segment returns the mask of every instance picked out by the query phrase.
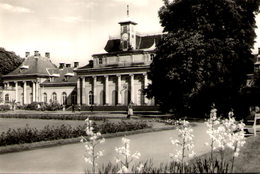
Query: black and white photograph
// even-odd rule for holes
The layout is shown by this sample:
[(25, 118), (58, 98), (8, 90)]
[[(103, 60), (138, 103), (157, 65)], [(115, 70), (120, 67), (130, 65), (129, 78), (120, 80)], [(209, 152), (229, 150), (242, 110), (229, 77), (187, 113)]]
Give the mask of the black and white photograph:
[(40, 173), (55, 174), (134, 173), (139, 174), (156, 173), (260, 173), (260, 7), (260, 0), (0, 0), (0, 174)]

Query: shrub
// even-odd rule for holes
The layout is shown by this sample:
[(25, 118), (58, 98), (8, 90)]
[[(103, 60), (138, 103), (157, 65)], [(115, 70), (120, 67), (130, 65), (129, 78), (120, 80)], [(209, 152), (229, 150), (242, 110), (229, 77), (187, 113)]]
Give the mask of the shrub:
[(51, 102), (53, 103), (47, 104), (46, 105), (45, 109), (49, 111), (55, 111), (60, 110), (64, 107), (60, 104), (55, 102)]
[(0, 105), (0, 111), (7, 111), (11, 109), (10, 106), (11, 105)]
[(98, 126), (94, 124), (93, 126), (95, 131), (99, 130), (102, 134), (111, 133), (122, 132), (136, 130), (140, 129), (149, 128), (152, 126), (150, 125), (148, 125), (147, 122), (143, 121), (127, 121), (121, 120), (120, 122), (114, 123), (107, 121), (106, 121), (102, 124), (99, 126)]

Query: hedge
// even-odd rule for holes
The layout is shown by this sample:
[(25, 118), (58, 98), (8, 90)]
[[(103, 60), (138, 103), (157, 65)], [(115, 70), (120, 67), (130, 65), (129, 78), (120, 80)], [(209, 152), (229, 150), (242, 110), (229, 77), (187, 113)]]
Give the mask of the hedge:
[[(45, 141), (61, 139), (72, 138), (82, 136), (86, 135), (85, 134), (85, 126), (83, 126), (79, 125), (78, 127), (74, 128), (73, 128), (69, 125), (64, 125), (64, 124), (60, 126), (50, 126), (48, 125), (44, 127), (44, 128), (40, 130), (35, 128), (30, 128), (27, 124), (25, 128), (11, 129), (10, 128), (7, 132), (3, 132), (0, 137), (0, 146), (10, 145), (15, 144), (19, 144), (30, 143), (34, 142)], [(108, 121), (104, 121), (101, 125), (93, 124), (94, 130), (95, 131), (99, 131), (103, 134), (110, 133), (120, 132), (149, 128), (152, 126), (150, 125), (143, 121), (122, 121), (115, 123), (110, 122)]]
[[(96, 116), (80, 115), (74, 114), (52, 114), (42, 113), (44, 114), (38, 113), (40, 114), (0, 114), (0, 118), (14, 118), (31, 119), (47, 119), (64, 120), (84, 120), (89, 117), (92, 120), (101, 120), (105, 121), (108, 117)], [(115, 118), (117, 117), (112, 117)]]

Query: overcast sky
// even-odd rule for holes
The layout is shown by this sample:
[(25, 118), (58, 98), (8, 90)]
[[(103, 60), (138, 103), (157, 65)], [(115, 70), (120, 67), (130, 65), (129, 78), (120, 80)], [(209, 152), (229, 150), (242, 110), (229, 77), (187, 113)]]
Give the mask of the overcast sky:
[[(87, 64), (90, 59), (92, 54), (104, 53), (104, 47), (110, 36), (119, 36), (119, 26), (118, 22), (126, 18), (126, 5), (129, 4), (130, 8), (130, 17), (138, 23), (137, 28), (138, 32), (151, 34), (163, 31), (159, 23), (158, 12), (159, 8), (163, 5), (162, 0), (0, 0), (0, 47), (3, 47), (10, 51), (14, 51), (17, 54), (24, 57), (26, 51), (30, 51), (32, 55), (34, 50), (38, 50), (42, 55), (45, 52), (50, 52), (53, 63), (58, 64), (59, 62), (72, 63), (79, 60), (81, 66)], [(257, 28), (258, 38), (255, 48), (260, 47), (260, 29)], [(257, 22), (260, 28), (260, 16), (257, 16)]]

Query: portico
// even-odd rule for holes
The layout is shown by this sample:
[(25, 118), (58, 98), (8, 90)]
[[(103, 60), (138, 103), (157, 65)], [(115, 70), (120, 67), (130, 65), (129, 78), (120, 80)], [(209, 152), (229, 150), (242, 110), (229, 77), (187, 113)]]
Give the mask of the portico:
[[(5, 81), (4, 84), (4, 95), (8, 95), (9, 101), (10, 102), (14, 101), (22, 105), (24, 104), (28, 104), (32, 102), (39, 102), (39, 90), (40, 92), (39, 85), (39, 81), (37, 80), (24, 80), (20, 79), (22, 80)], [(7, 100), (6, 103), (8, 103)]]
[(77, 91), (81, 93), (80, 94), (78, 100), (79, 105), (84, 105), (91, 106), (89, 105), (101, 106), (105, 106), (127, 105), (132, 102), (136, 105), (152, 105), (153, 101), (146, 98), (143, 92), (144, 88), (147, 87), (148, 82), (147, 75), (146, 71), (141, 73), (125, 73), (94, 75), (85, 75), (79, 76), (78, 81), (79, 89), (83, 89)]

